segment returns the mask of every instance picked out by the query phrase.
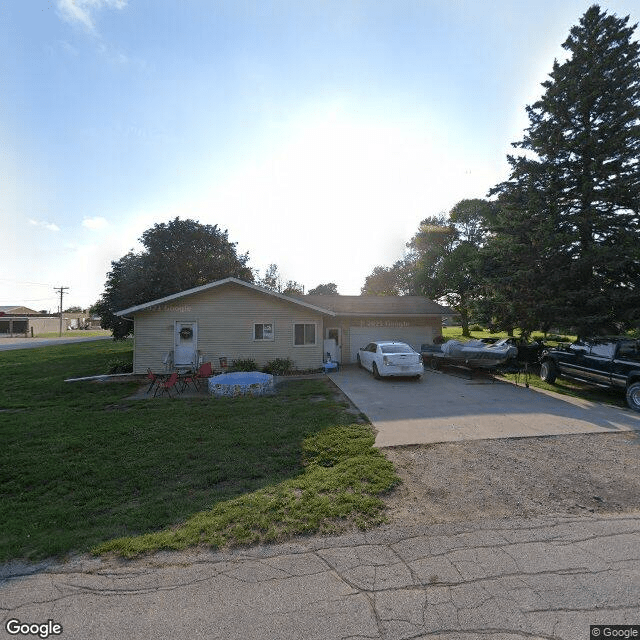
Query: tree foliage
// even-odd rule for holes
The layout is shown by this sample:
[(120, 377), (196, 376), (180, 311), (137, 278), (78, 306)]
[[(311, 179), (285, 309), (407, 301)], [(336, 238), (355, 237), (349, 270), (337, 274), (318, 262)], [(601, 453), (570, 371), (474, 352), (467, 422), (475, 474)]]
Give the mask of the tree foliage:
[(308, 292), (309, 295), (338, 295), (338, 290), (336, 284), (331, 282), (332, 283), (320, 284), (314, 288), (310, 289)]
[(418, 231), (408, 245), (413, 252), (415, 263), (415, 280), (418, 290), (425, 296), (439, 300), (452, 308), (461, 316), (463, 335), (469, 336), (469, 323), (474, 305), (481, 297), (481, 275), (479, 250), (485, 243), (487, 226), (496, 217), (495, 204), (481, 199), (466, 199), (457, 203), (450, 212), (448, 217), (442, 216), (429, 217), (422, 221)]
[(523, 139), (513, 145), (526, 151), (524, 155), (509, 158), (511, 177), (491, 192), (498, 195), (501, 211), (490, 247), (488, 277), (497, 292), (494, 311), (504, 321), (519, 321), (530, 327), (555, 322), (585, 332), (629, 326), (640, 319), (640, 164), (640, 46), (631, 39), (636, 26), (628, 26), (629, 18), (617, 18), (594, 5), (588, 9), (562, 46), (569, 53), (565, 63), (555, 61), (542, 98), (526, 109), (530, 123)]
[(267, 267), (263, 276), (257, 276), (257, 284), (274, 292), (282, 292), (282, 279), (277, 264), (273, 263)]
[(411, 295), (416, 294), (414, 283), (414, 266), (412, 257), (408, 257), (394, 263), (391, 267), (377, 266), (373, 269), (372, 273), (366, 277), (365, 282), (361, 290), (361, 295), (375, 296), (394, 295), (392, 296)]
[(257, 284), (275, 292), (295, 296), (304, 295), (304, 286), (296, 281), (292, 280), (288, 280), (283, 285), (283, 277), (280, 273), (278, 265), (272, 262), (265, 271), (264, 275), (261, 277), (257, 274)]
[(300, 296), (304, 295), (304, 285), (292, 280), (288, 280), (282, 292), (284, 295), (295, 296)]
[(131, 251), (118, 260), (112, 262), (105, 286), (105, 290), (93, 309), (101, 316), (101, 326), (113, 331), (114, 338), (121, 339), (132, 333), (134, 323), (114, 315), (116, 311), (164, 297), (191, 288), (201, 286), (226, 277), (235, 277), (249, 282), (253, 282), (253, 273), (247, 266), (248, 254), (238, 255), (235, 244), (228, 240), (228, 232), (220, 230), (217, 225), (203, 225), (193, 220), (182, 220), (178, 217), (168, 223), (158, 223), (143, 233), (140, 240), (145, 250), (138, 253)]

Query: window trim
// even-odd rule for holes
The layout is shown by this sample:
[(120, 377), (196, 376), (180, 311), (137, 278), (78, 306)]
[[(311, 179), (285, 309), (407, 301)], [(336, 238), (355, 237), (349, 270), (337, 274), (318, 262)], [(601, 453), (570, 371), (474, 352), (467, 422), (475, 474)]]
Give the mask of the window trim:
[[(275, 324), (273, 321), (265, 322), (260, 322), (254, 321), (252, 324), (252, 342), (273, 342), (275, 339)], [(267, 338), (256, 338), (256, 326), (261, 325), (263, 326), (263, 336), (264, 334), (264, 325), (271, 325), (271, 337)]]
[[(294, 321), (292, 325), (292, 336), (293, 346), (299, 348), (310, 347), (314, 347), (318, 345), (318, 321)], [(307, 326), (314, 326), (314, 343), (309, 343), (305, 342), (301, 344), (296, 343), (296, 327), (300, 325)], [(306, 330), (304, 330), (305, 336), (306, 339)]]

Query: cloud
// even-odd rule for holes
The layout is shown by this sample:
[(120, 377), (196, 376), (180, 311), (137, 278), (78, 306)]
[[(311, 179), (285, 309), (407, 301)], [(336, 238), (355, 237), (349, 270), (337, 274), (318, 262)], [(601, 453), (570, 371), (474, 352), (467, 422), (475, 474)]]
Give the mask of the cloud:
[(105, 218), (101, 217), (94, 217), (92, 218), (84, 218), (82, 222), (82, 226), (90, 229), (95, 230), (102, 229), (108, 226), (108, 222)]
[(95, 30), (95, 24), (93, 16), (95, 12), (103, 8), (118, 9), (122, 9), (127, 6), (127, 0), (58, 0), (58, 8), (63, 18), (73, 24), (80, 24), (90, 31)]
[(29, 223), (30, 225), (41, 227), (54, 232), (60, 231), (60, 228), (54, 223), (49, 222), (45, 221), (37, 221), (30, 218)]

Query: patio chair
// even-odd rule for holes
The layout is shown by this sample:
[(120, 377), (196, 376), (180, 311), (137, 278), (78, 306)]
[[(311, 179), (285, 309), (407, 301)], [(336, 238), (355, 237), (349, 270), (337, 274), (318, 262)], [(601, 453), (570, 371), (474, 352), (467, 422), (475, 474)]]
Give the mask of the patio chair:
[(194, 377), (197, 385), (199, 385), (199, 380), (207, 379), (213, 375), (212, 362), (206, 362), (201, 364)]
[(158, 385), (154, 394), (154, 398), (160, 389), (162, 391), (161, 395), (164, 395), (165, 391), (170, 398), (171, 396), (170, 389), (175, 388), (176, 392), (179, 393), (179, 391), (176, 385), (178, 378), (178, 373), (174, 371), (169, 377), (168, 379), (161, 381)]
[(149, 394), (154, 387), (160, 384), (162, 378), (156, 374), (155, 375), (149, 367), (147, 370), (147, 378), (151, 381), (146, 393)]
[(189, 383), (193, 384), (197, 391), (200, 387), (200, 381), (209, 378), (213, 373), (211, 361), (201, 364), (195, 373), (183, 375), (180, 379), (183, 385), (183, 390)]

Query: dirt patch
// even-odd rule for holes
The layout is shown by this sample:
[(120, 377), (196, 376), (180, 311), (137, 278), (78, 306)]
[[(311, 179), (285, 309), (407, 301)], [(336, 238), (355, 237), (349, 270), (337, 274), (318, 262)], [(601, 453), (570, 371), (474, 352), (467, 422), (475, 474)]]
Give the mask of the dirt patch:
[(618, 513), (640, 510), (640, 432), (625, 432), (475, 441), (383, 449), (384, 454), (394, 463), (403, 483), (386, 498), (390, 523), (406, 525), (470, 520), (476, 518), (531, 517), (558, 514)]

